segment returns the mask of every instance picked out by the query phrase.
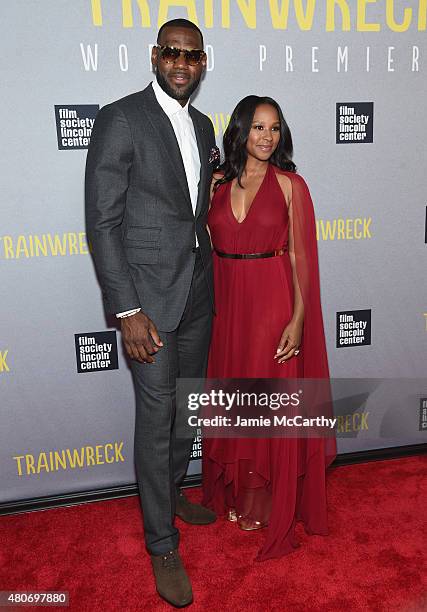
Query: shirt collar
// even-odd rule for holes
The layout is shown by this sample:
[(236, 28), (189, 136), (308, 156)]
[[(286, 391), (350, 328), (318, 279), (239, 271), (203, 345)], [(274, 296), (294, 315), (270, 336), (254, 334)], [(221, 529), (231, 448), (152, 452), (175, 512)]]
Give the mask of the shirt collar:
[(189, 99), (186, 104), (183, 108), (178, 101), (169, 96), (160, 86), (155, 79), (152, 84), (155, 96), (159, 104), (168, 117), (170, 117), (180, 112), (184, 112), (188, 116)]

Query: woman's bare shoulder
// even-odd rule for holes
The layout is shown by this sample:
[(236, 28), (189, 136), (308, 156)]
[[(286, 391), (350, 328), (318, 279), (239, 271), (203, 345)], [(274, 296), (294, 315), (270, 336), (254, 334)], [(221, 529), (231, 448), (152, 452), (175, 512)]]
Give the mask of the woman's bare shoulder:
[(292, 198), (292, 185), (291, 178), (287, 175), (292, 174), (274, 166), (274, 170), (276, 175), (277, 180), (282, 190), (288, 205)]
[(307, 184), (303, 176), (296, 172), (286, 171), (274, 166), (274, 170), (275, 170), (278, 181), (281, 186), (286, 186), (292, 191), (293, 186), (298, 187), (307, 188)]

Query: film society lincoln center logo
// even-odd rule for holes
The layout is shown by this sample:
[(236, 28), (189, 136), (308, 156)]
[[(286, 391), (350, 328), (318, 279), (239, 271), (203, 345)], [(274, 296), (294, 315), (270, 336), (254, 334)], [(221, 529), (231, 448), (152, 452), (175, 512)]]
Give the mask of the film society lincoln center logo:
[(371, 310), (366, 310), (344, 311), (336, 313), (336, 348), (355, 346), (366, 345), (371, 345)]
[(374, 102), (341, 102), (336, 104), (336, 144), (355, 144), (373, 143), (373, 124)]
[(89, 145), (94, 121), (99, 109), (99, 105), (55, 105), (55, 113), (57, 134), (58, 146), (58, 150), (66, 150), (87, 149)]
[(77, 373), (83, 373), (118, 369), (118, 359), (116, 331), (105, 331), (98, 332), (75, 334), (75, 343), (77, 366)]
[(427, 397), (423, 398), (420, 398), (420, 411), (419, 426), (419, 430), (427, 432)]

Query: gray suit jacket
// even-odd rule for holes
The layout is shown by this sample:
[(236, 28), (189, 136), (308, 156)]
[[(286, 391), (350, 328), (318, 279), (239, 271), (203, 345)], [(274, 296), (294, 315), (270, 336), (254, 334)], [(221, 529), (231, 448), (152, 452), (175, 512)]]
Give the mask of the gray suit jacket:
[(207, 281), (213, 304), (213, 284), (210, 240), (206, 228), (210, 184), (213, 170), (209, 157), (211, 148), (215, 146), (214, 130), (210, 119), (190, 105), (189, 112), (193, 122), (200, 156), (201, 170), (196, 213), (193, 213), (183, 162), (171, 122), (158, 103), (150, 83), (146, 89), (104, 106), (96, 116), (87, 157), (85, 189), (87, 233), (102, 290), (105, 307), (108, 313), (117, 313), (140, 306), (161, 331), (171, 331), (177, 327), (183, 313), (191, 282), (195, 261), (194, 247), (196, 231)]

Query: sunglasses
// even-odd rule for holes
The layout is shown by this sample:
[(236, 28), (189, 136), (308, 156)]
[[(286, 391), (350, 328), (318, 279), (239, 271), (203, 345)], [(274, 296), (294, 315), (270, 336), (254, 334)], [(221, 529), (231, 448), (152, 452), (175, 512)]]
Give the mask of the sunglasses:
[(195, 66), (199, 64), (206, 55), (204, 51), (200, 49), (194, 49), (190, 50), (178, 48), (170, 46), (166, 46), (156, 45), (159, 50), (161, 59), (168, 63), (174, 63), (180, 56), (182, 52), (186, 61), (188, 65)]

